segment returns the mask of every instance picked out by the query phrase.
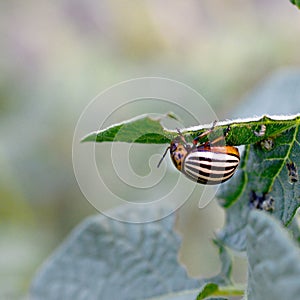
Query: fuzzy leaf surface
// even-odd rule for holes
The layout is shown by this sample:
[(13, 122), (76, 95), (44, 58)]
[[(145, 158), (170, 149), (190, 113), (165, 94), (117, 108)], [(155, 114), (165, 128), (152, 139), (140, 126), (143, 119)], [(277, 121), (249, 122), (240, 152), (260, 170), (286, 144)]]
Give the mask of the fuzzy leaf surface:
[[(110, 299), (147, 299), (157, 297), (173, 297), (178, 293), (178, 297), (185, 293), (197, 295), (197, 293), (189, 290), (199, 289), (199, 281), (188, 277), (184, 268), (179, 265), (177, 258), (180, 243), (180, 239), (173, 229), (175, 214), (159, 221), (145, 224), (129, 224), (117, 221), (101, 215), (89, 218), (76, 228), (67, 239), (46, 262), (38, 272), (33, 282), (31, 290), (31, 299), (72, 299), (76, 300), (83, 299)], [(118, 208), (120, 217), (125, 214), (135, 213), (144, 214), (154, 214), (159, 218), (161, 211), (142, 210), (133, 212), (123, 207)], [(192, 299), (187, 297), (179, 299)]]
[(299, 279), (300, 277), (300, 252), (295, 243), (290, 238), (288, 233), (275, 219), (263, 212), (253, 211), (249, 217), (249, 224), (247, 228), (247, 253), (249, 265), (248, 278), (248, 286), (247, 290), (248, 300), (263, 300), (267, 299), (278, 300), (284, 299), (287, 300), (294, 300), (299, 299), (300, 291)]
[[(250, 211), (257, 208), (252, 205), (253, 195), (267, 199), (274, 198), (274, 208), (268, 211), (285, 225), (290, 226), (293, 221), (294, 216), (300, 204), (300, 188), (299, 179), (300, 157), (300, 143), (299, 120), (296, 116), (293, 126), (276, 135), (266, 137), (266, 139), (256, 143), (245, 146), (239, 169), (230, 181), (222, 185), (218, 191), (218, 196), (220, 204), (226, 209), (226, 221), (225, 226), (219, 234), (218, 237), (224, 244), (238, 251), (244, 251), (246, 248), (246, 228)], [(276, 73), (254, 91), (238, 109), (235, 115), (246, 115), (248, 109), (257, 114), (261, 114), (266, 112), (277, 113), (281, 111), (287, 113), (295, 113), (300, 111), (300, 71), (287, 69)], [(295, 173), (294, 182), (292, 182), (288, 166), (292, 162), (295, 167)], [(292, 226), (296, 237), (297, 226)], [(266, 123), (266, 133), (268, 129), (268, 125)]]

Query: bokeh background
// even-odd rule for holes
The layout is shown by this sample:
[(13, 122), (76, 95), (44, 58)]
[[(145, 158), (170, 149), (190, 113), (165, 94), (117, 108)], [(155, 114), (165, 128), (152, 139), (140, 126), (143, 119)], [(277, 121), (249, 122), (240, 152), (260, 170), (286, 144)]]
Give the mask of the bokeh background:
[[(143, 76), (162, 76), (183, 82), (197, 90), (205, 97), (220, 119), (226, 119), (252, 89), (273, 72), (283, 67), (300, 66), (300, 11), (287, 0), (262, 0), (240, 1), (235, 0), (145, 1), (89, 0), (15, 1), (0, 1), (0, 30), (1, 34), (0, 77), (0, 285), (0, 299), (18, 299), (26, 295), (35, 272), (42, 263), (84, 217), (98, 212), (86, 200), (78, 187), (72, 168), (72, 141), (75, 125), (82, 111), (92, 98), (106, 88), (121, 81)], [(224, 214), (215, 202), (202, 210), (197, 210), (197, 200), (188, 202), (181, 208), (177, 226), (183, 237), (183, 246), (179, 255), (192, 276), (208, 276), (217, 272), (219, 267), (217, 251), (209, 241), (213, 236), (213, 231), (221, 227), (224, 221)], [(236, 264), (235, 278), (242, 282), (245, 278), (245, 263), (241, 258)]]

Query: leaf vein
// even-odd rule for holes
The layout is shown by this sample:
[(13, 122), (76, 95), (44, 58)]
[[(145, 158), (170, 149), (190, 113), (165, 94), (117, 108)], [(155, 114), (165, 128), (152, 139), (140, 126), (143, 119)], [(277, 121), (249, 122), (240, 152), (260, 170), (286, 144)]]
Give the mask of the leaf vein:
[(276, 179), (277, 178), (278, 178), (280, 173), (285, 165), (285, 162), (288, 158), (292, 150), (294, 144), (297, 140), (296, 139), (298, 133), (299, 127), (300, 126), (296, 126), (294, 133), (293, 138), (289, 145), (286, 155), (284, 156), (282, 160), (283, 162), (279, 168), (278, 169), (276, 173), (273, 177), (273, 179), (272, 179), (268, 189), (270, 192), (270, 190), (273, 186)]

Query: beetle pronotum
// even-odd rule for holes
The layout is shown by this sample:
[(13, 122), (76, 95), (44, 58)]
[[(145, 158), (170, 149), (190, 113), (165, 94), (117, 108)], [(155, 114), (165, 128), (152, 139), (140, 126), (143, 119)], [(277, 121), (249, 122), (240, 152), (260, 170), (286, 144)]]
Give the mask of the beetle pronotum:
[[(214, 125), (213, 127), (200, 135), (193, 140), (193, 144), (192, 146), (187, 143), (184, 137), (178, 129), (179, 134), (175, 139), (171, 141), (170, 145), (166, 150), (157, 166), (159, 167), (169, 149), (170, 151), (170, 156), (176, 168), (192, 180), (202, 184), (215, 185), (226, 181), (232, 177), (240, 161), (240, 157), (238, 149), (232, 146), (218, 146), (218, 144), (224, 137), (222, 136), (210, 142), (207, 142), (197, 145), (199, 140), (213, 131)], [(228, 127), (227, 132), (231, 129)]]

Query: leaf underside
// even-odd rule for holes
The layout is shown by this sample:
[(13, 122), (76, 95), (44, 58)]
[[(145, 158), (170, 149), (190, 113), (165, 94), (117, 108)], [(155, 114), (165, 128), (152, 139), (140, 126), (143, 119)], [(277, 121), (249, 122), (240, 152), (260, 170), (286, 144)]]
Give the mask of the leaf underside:
[[(215, 240), (215, 245), (219, 247), (219, 251), (222, 267), (219, 275), (207, 279), (197, 280), (188, 277), (184, 268), (178, 263), (177, 258), (180, 245), (180, 239), (173, 228), (176, 215), (172, 214), (160, 221), (143, 224), (131, 224), (119, 222), (103, 216), (90, 217), (75, 229), (68, 238), (45, 263), (36, 275), (32, 285), (30, 299), (92, 299), (157, 299), (174, 300), (205, 299), (210, 296), (220, 297), (210, 299), (228, 299), (221, 296), (230, 295), (243, 295), (243, 289), (234, 287), (231, 280), (232, 259), (227, 250), (219, 241)], [(163, 208), (159, 211), (149, 210), (149, 208), (140, 208), (135, 211), (129, 210), (125, 206), (115, 209), (115, 215), (119, 217), (130, 214), (163, 215)]]
[[(237, 250), (245, 250), (246, 242), (246, 236), (245, 232), (249, 213), (254, 208), (251, 202), (253, 199), (253, 193), (259, 197), (272, 198), (274, 202), (273, 208), (269, 212), (274, 215), (277, 219), (281, 220), (284, 225), (289, 225), (293, 218), (300, 204), (300, 188), (298, 178), (298, 171), (300, 167), (300, 140), (299, 123), (278, 135), (272, 139), (273, 149), (265, 149), (264, 144), (258, 143), (246, 146), (244, 152), (240, 168), (229, 184), (221, 186), (218, 195), (221, 205), (227, 208), (226, 221), (226, 225), (218, 236), (224, 243)], [(296, 169), (296, 177), (291, 176), (288, 165), (292, 162)]]
[[(227, 132), (225, 143), (232, 146), (245, 145), (239, 169), (229, 182), (221, 186), (218, 195), (220, 204), (227, 209), (226, 220), (226, 225), (220, 233), (218, 237), (222, 242), (236, 250), (245, 250), (246, 240), (245, 232), (249, 213), (253, 208), (251, 204), (252, 193), (261, 198), (274, 198), (274, 207), (271, 212), (286, 225), (290, 223), (297, 209), (300, 205), (300, 189), (297, 175), (296, 181), (292, 183), (287, 165), (293, 163), (297, 173), (300, 167), (300, 135), (299, 131), (300, 115), (292, 116), (266, 116), (250, 119), (243, 119), (217, 123), (212, 133), (199, 142), (211, 141)], [(148, 115), (144, 115), (96, 132), (92, 132), (81, 141), (108, 142), (154, 143), (168, 143), (179, 135), (176, 130), (170, 130), (163, 127), (159, 118), (153, 118)], [(181, 131), (185, 138), (189, 141), (211, 128), (210, 125), (182, 129)]]
[(263, 300), (267, 299), (278, 300), (292, 300), (299, 299), (300, 291), (300, 286), (299, 282), (300, 274), (300, 252), (290, 238), (286, 230), (282, 228), (279, 223), (269, 216), (264, 212), (253, 211), (250, 215), (249, 220), (249, 224), (247, 230), (247, 253), (249, 266), (248, 275), (248, 286), (247, 290), (248, 300)]
[[(57, 250), (41, 269), (34, 279), (31, 291), (31, 299), (44, 300), (51, 299), (104, 299), (146, 299), (163, 295), (167, 297), (169, 293), (173, 295), (178, 291), (188, 291), (199, 287), (199, 281), (188, 277), (185, 269), (178, 264), (177, 257), (180, 245), (180, 239), (173, 229), (175, 214), (158, 221), (144, 224), (130, 224), (117, 221), (104, 216), (91, 217), (84, 221)], [(161, 212), (147, 209), (140, 209), (134, 212), (125, 207), (118, 208), (117, 215), (120, 217), (134, 213), (160, 217)], [(190, 299), (186, 297), (180, 299)]]

